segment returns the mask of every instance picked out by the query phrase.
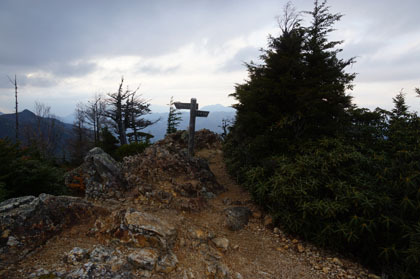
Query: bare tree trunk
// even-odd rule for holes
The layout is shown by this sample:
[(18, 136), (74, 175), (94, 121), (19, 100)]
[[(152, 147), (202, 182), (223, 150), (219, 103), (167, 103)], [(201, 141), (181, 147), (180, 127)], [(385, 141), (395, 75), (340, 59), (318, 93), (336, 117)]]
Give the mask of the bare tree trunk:
[(19, 137), (19, 129), (18, 112), (18, 100), (17, 95), (18, 97), (18, 91), (16, 75), (15, 76), (14, 82), (15, 88), (15, 107), (16, 125), (16, 142), (18, 141)]
[(16, 142), (18, 141), (19, 137), (19, 129), (18, 112), (18, 100), (17, 95), (18, 97), (18, 90), (16, 74), (13, 81), (9, 76), (8, 78), (10, 82), (14, 85), (15, 91), (15, 114), (16, 120), (15, 133)]
[(62, 127), (58, 126), (58, 123), (54, 115), (50, 114), (50, 107), (38, 102), (35, 102), (36, 127), (37, 131), (33, 135), (33, 141), (41, 153), (45, 158), (54, 158), (57, 146), (59, 142), (62, 131)]
[(123, 78), (119, 87), (117, 103), (116, 110), (117, 127), (118, 127), (119, 138), (121, 145), (127, 144), (127, 141), (125, 131), (125, 127), (124, 123), (122, 106), (123, 106), (122, 102), (123, 98), (122, 88), (123, 82)]
[(138, 139), (137, 129), (136, 120), (134, 104), (135, 99), (134, 101), (135, 94), (132, 94), (131, 99), (129, 111), (131, 110), (131, 119), (130, 119), (132, 126), (131, 124), (133, 131), (135, 143), (138, 143), (139, 140)]
[(146, 100), (141, 99), (135, 96), (138, 89), (131, 91), (127, 88), (124, 92), (122, 87), (124, 79), (122, 78), (117, 92), (108, 94), (107, 104), (109, 105), (109, 109), (106, 109), (104, 115), (109, 118), (112, 122), (113, 127), (118, 136), (121, 145), (127, 144), (127, 137), (126, 130), (130, 129), (134, 132), (128, 134), (131, 140), (134, 137), (137, 142), (140, 140), (139, 131), (144, 128), (155, 123), (148, 120), (138, 119), (142, 115), (150, 113), (149, 105)]

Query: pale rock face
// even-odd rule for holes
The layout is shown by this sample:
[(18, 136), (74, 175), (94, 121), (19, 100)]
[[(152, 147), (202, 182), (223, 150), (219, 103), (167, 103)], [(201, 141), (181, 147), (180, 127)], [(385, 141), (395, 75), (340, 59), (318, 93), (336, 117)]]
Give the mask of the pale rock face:
[(121, 165), (99, 147), (95, 147), (85, 156), (83, 164), (77, 168), (65, 174), (65, 182), (67, 186), (71, 187), (72, 184), (82, 184), (85, 188), (85, 194), (87, 198), (94, 199), (121, 198), (127, 191), (127, 184), (121, 169)]
[(158, 262), (156, 266), (156, 271), (163, 273), (169, 273), (175, 269), (178, 263), (178, 259), (176, 255), (171, 251), (168, 252), (168, 253), (161, 258)]
[(227, 250), (229, 246), (229, 240), (227, 238), (223, 237), (216, 237), (218, 238), (213, 238), (212, 241), (216, 246), (216, 247), (220, 248), (224, 251), (228, 251)]
[(82, 266), (74, 270), (67, 274), (62, 278), (71, 279), (118, 279), (129, 279), (133, 278), (131, 273), (125, 271), (121, 271), (117, 272), (112, 271), (110, 265), (93, 263), (91, 262), (87, 262)]
[(112, 250), (109, 248), (101, 245), (97, 245), (94, 249), (90, 254), (90, 261), (95, 262), (105, 262), (107, 261), (111, 258), (112, 254)]
[(162, 248), (165, 249), (172, 247), (175, 241), (177, 233), (174, 227), (152, 215), (147, 213), (136, 211), (130, 211), (130, 210), (125, 213), (124, 218), (124, 223), (132, 234), (141, 234), (147, 236), (156, 236), (162, 244)]
[(64, 258), (64, 262), (74, 265), (78, 264), (80, 262), (89, 257), (88, 251), (85, 249), (77, 247), (74, 247), (71, 251), (65, 254)]
[(43, 244), (49, 239), (59, 233), (64, 229), (72, 226), (84, 219), (88, 219), (107, 210), (95, 206), (89, 202), (80, 198), (64, 196), (55, 196), (42, 194), (38, 197), (30, 196), (10, 199), (0, 203), (0, 228), (2, 232), (0, 239), (0, 268), (16, 262), (23, 258), (30, 252)]
[(148, 270), (150, 271), (154, 269), (159, 256), (159, 254), (157, 250), (152, 248), (143, 248), (145, 249), (140, 249), (135, 251), (128, 255), (128, 261), (133, 265), (138, 268)]

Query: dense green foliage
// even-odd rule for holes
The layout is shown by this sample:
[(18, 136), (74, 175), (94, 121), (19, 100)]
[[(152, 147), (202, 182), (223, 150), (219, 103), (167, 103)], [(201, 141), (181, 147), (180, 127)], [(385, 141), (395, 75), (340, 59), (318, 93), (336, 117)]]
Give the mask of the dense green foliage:
[(298, 17), (289, 12), (281, 25), (282, 33), (278, 38), (270, 37), (268, 50), (262, 55), (263, 65), (248, 64), (249, 80), (237, 86), (233, 96), (237, 101), (237, 116), (225, 143), (225, 155), (229, 170), (252, 194), (255, 200), (269, 211), (281, 227), (315, 243), (355, 255), (365, 264), (394, 278), (419, 278), (420, 274), (420, 175), (420, 118), (414, 113), (410, 113), (401, 92), (393, 99), (395, 107), (392, 111), (378, 109), (372, 111), (355, 107), (345, 92), (352, 87), (353, 74), (347, 74), (344, 70), (353, 60), (340, 60), (337, 56), (339, 42), (328, 42), (327, 37), (333, 25), (342, 16), (330, 14), (325, 2), (315, 1), (311, 25), (303, 28)]
[(173, 97), (171, 97), (169, 105), (169, 112), (167, 122), (167, 126), (166, 133), (167, 135), (176, 132), (181, 120), (182, 120), (181, 113), (180, 111), (175, 108), (174, 104)]
[(51, 162), (41, 158), (32, 148), (21, 149), (17, 144), (12, 144), (6, 140), (0, 140), (0, 201), (10, 198), (28, 195), (38, 195), (42, 193), (46, 193), (58, 195), (66, 192), (63, 179), (63, 171)]
[(140, 154), (151, 144), (144, 142), (140, 142), (136, 143), (134, 142), (132, 143), (123, 145), (119, 147), (115, 150), (115, 156), (114, 156), (117, 160), (121, 160), (125, 157), (127, 156), (131, 156), (139, 154)]

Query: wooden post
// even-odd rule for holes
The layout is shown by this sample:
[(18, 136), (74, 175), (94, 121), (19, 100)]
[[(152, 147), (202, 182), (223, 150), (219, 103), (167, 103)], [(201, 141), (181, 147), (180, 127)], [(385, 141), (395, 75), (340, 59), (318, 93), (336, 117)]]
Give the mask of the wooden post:
[(189, 131), (188, 150), (188, 155), (190, 158), (194, 156), (194, 139), (195, 129), (196, 109), (196, 104), (197, 102), (195, 98), (193, 98), (191, 99), (190, 114)]
[(196, 98), (192, 98), (190, 103), (188, 103), (174, 102), (175, 107), (178, 109), (189, 109), (190, 111), (189, 133), (188, 144), (188, 155), (190, 158), (194, 156), (194, 143), (195, 125), (195, 121), (196, 117), (207, 117), (209, 113), (209, 111), (204, 111), (198, 110), (198, 106)]

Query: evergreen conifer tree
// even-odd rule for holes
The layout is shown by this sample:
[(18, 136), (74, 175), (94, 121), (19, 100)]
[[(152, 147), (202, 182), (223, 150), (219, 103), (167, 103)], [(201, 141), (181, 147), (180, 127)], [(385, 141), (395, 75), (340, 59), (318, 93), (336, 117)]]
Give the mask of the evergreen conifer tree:
[(342, 14), (331, 14), (326, 0), (321, 3), (317, 0), (314, 0), (314, 11), (305, 12), (312, 17), (311, 25), (305, 29), (304, 58), (306, 67), (304, 72), (305, 88), (304, 94), (300, 95), (300, 104), (303, 105), (302, 110), (305, 111), (305, 124), (308, 136), (316, 136), (333, 135), (346, 124), (348, 124), (348, 120), (347, 110), (351, 108), (351, 98), (345, 91), (352, 88), (352, 82), (356, 74), (345, 73), (344, 69), (355, 61), (353, 58), (347, 60), (341, 59), (336, 56), (343, 50), (338, 47), (343, 41), (329, 41), (327, 37), (334, 30), (333, 25), (342, 18)]
[(237, 85), (235, 91), (232, 95), (238, 102), (234, 107), (237, 111), (236, 117), (226, 143), (228, 156), (233, 156), (238, 164), (254, 164), (271, 153), (286, 150), (288, 139), (299, 137), (301, 133), (299, 122), (301, 112), (297, 111), (296, 94), (300, 93), (303, 80), (304, 65), (303, 56), (304, 30), (300, 25), (300, 17), (288, 5), (285, 10), (285, 15), (283, 21), (279, 22), (282, 33), (278, 38), (269, 36), (268, 47), (260, 57), (264, 63), (259, 65), (252, 62), (246, 65), (248, 69), (249, 78), (245, 83)]
[(279, 23), (282, 34), (276, 38), (269, 36), (268, 50), (264, 50), (260, 58), (264, 64), (258, 65), (253, 63), (247, 64), (249, 79), (245, 83), (237, 85), (235, 93), (231, 94), (238, 102), (235, 106), (237, 114), (231, 133), (228, 139), (227, 150), (235, 153), (236, 160), (244, 164), (252, 164), (257, 163), (271, 155), (292, 152), (299, 148), (298, 144), (309, 139), (315, 139), (326, 136), (333, 136), (341, 132), (345, 126), (351, 122), (347, 112), (352, 108), (350, 96), (346, 94), (346, 90), (352, 88), (352, 81), (356, 75), (347, 73), (343, 70), (354, 61), (353, 59), (345, 60), (336, 57), (341, 50), (337, 48), (341, 41), (328, 41), (328, 35), (333, 30), (332, 25), (342, 18), (340, 14), (331, 14), (325, 0), (321, 4), (315, 1), (313, 11), (307, 13), (312, 16), (311, 26), (302, 27), (300, 15), (288, 4), (285, 8), (283, 18)]
[(171, 97), (169, 105), (169, 113), (168, 117), (167, 124), (166, 134), (170, 134), (176, 132), (177, 130), (177, 126), (179, 125), (181, 118), (182, 120), (181, 114), (174, 106), (174, 104), (173, 97)]

